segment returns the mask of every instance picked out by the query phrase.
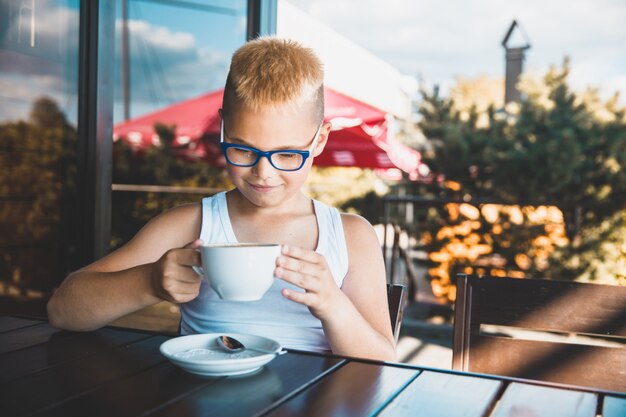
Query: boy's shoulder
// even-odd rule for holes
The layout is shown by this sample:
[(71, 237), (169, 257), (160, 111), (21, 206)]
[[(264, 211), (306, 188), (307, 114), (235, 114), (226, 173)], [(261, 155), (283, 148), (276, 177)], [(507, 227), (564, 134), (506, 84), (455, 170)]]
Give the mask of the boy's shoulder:
[(113, 270), (120, 270), (144, 263), (152, 262), (162, 256), (162, 254), (171, 249), (180, 248), (197, 239), (199, 234), (201, 218), (201, 203), (192, 203), (178, 206), (165, 211), (152, 219), (126, 244), (108, 256), (107, 267)]
[(379, 238), (374, 228), (369, 221), (360, 215), (349, 213), (342, 213), (341, 215), (347, 247), (348, 249), (350, 262), (362, 262), (364, 258), (370, 257), (373, 251), (380, 248), (380, 243)]
[(159, 217), (179, 218), (183, 218), (191, 216), (195, 216), (201, 214), (202, 206), (200, 202), (195, 202), (193, 203), (188, 203), (179, 205), (169, 209), (163, 212)]
[(195, 203), (183, 204), (167, 210), (156, 217), (150, 222), (151, 229), (158, 232), (173, 232), (182, 233), (183, 235), (194, 234), (199, 227), (202, 215), (202, 207), (201, 203), (197, 202)]
[(341, 212), (341, 217), (344, 228), (346, 232), (352, 232), (364, 230), (373, 230), (373, 228), (369, 221), (363, 217), (357, 214)]

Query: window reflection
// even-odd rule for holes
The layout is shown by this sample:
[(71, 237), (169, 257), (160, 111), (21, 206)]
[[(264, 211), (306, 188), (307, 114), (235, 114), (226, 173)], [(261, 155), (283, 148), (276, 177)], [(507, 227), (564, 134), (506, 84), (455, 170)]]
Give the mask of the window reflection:
[[(220, 1), (194, 0), (186, 2), (153, 0), (119, 0), (116, 9), (116, 73), (114, 123), (124, 121), (124, 77), (126, 72), (129, 79), (128, 116), (134, 118), (172, 104), (223, 87), (231, 55), (237, 47), (244, 43), (246, 38), (246, 0)], [(127, 29), (127, 42), (128, 60), (124, 62), (124, 24)], [(125, 6), (127, 11), (124, 17)]]
[[(0, 295), (47, 295), (71, 271), (80, 267), (75, 256), (77, 204), (76, 196), (78, 93), (79, 0), (0, 0)], [(122, 19), (122, 4), (120, 0), (116, 4), (116, 47), (114, 124), (123, 121), (125, 114), (135, 117), (216, 89), (223, 86), (232, 52), (246, 41), (246, 0), (231, 1), (185, 0), (126, 0), (126, 19)], [(174, 158), (165, 147), (157, 147), (139, 156), (120, 140), (115, 143), (114, 181), (130, 184), (163, 184), (210, 188), (221, 184), (220, 173), (205, 164), (194, 164)], [(112, 216), (114, 244), (123, 243), (149, 218), (163, 209), (186, 200), (197, 200), (200, 195), (134, 192), (113, 192)], [(175, 132), (172, 126), (161, 126), (159, 143), (167, 143)], [(121, 39), (124, 25), (128, 30), (127, 60), (122, 59)], [(122, 87), (123, 67), (127, 73), (128, 87), (125, 95)]]
[[(114, 124), (119, 124), (219, 89), (224, 85), (232, 53), (246, 41), (247, 5), (246, 0), (228, 1), (203, 1), (119, 0), (117, 4)], [(112, 220), (112, 248), (118, 247), (130, 239), (147, 221), (166, 209), (186, 202), (199, 201), (201, 196), (229, 186), (222, 169), (211, 166), (199, 158), (180, 158), (181, 153), (191, 155), (200, 138), (194, 137), (181, 144), (177, 140), (175, 153), (172, 148), (177, 126), (168, 125), (167, 120), (149, 127), (153, 131), (145, 138), (139, 133), (125, 137), (115, 137), (113, 167)], [(181, 146), (190, 148), (190, 152), (181, 152)], [(181, 192), (172, 192), (172, 187), (181, 187)]]
[(75, 209), (77, 118), (79, 2), (67, 0), (1, 0), (0, 5), (0, 295), (12, 294), (20, 297), (46, 295), (73, 266), (71, 255), (74, 251), (74, 225), (71, 220)]

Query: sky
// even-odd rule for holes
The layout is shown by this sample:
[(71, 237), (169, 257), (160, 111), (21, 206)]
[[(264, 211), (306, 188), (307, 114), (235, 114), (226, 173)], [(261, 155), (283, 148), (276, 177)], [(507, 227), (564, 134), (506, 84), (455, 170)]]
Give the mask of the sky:
[[(626, 103), (626, 0), (342, 0), (287, 0), (292, 4), (395, 67), (403, 73), (418, 78), (426, 87), (438, 84), (445, 93), (455, 82), (455, 78), (498, 77), (504, 75), (504, 52), (501, 42), (514, 18), (518, 20), (532, 46), (526, 54), (525, 72), (543, 75), (551, 65), (561, 66), (565, 56), (569, 56), (571, 64), (570, 84), (580, 92), (588, 86), (597, 87), (604, 98), (621, 91), (620, 105)], [(245, 0), (194, 0), (205, 8), (215, 6), (214, 10), (201, 10), (181, 6), (193, 1), (179, 2), (177, 6), (154, 0), (132, 0), (130, 4), (132, 117), (211, 91), (223, 85), (232, 52), (245, 41)], [(20, 29), (17, 12), (1, 15), (7, 21), (0, 28), (0, 50), (21, 52), (19, 61), (8, 55), (0, 58), (0, 121), (26, 118), (36, 96), (47, 95), (55, 99), (73, 122), (77, 117), (78, 0), (38, 0), (37, 5), (35, 47), (31, 48), (16, 37)], [(117, 47), (116, 58), (114, 123), (121, 121), (123, 114), (121, 103), (120, 51)], [(21, 26), (26, 38), (30, 26), (26, 22)], [(118, 46), (121, 24), (118, 19), (116, 34)], [(116, 9), (120, 17), (119, 0)]]
[[(131, 0), (129, 6), (131, 109), (132, 118), (179, 101), (211, 91), (223, 86), (232, 52), (246, 41), (246, 0), (195, 0), (172, 3), (156, 0)], [(45, 96), (54, 99), (71, 123), (77, 121), (79, 0), (37, 0), (34, 12), (20, 11), (19, 2), (4, 2), (0, 1), (0, 122), (28, 118), (32, 104), (38, 97)], [(114, 123), (119, 122), (123, 118), (121, 71), (121, 1), (116, 0), (116, 35), (114, 63)]]
[(626, 0), (417, 0), (366, 0), (358, 1), (324, 0), (289, 0), (289, 2), (394, 66), (407, 75), (415, 76), (427, 86), (437, 84), (445, 91), (454, 84), (456, 77), (475, 78), (481, 75), (497, 77), (504, 75), (504, 50), (501, 43), (512, 21), (516, 19), (527, 36), (531, 47), (526, 53), (525, 72), (542, 75), (552, 66), (561, 66), (566, 55), (570, 58), (570, 85), (579, 92), (590, 86), (598, 88), (603, 98), (607, 98), (617, 91), (621, 92), (620, 104), (626, 105)]
[[(213, 0), (196, 0), (168, 5), (165, 1), (133, 0), (129, 2), (130, 72), (131, 94), (131, 118), (150, 112), (173, 103), (212, 91), (223, 86), (232, 53), (246, 40), (246, 0), (217, 1)], [(116, 43), (115, 60), (114, 123), (123, 120), (121, 72), (121, 2), (117, 0), (116, 15)], [(198, 8), (190, 7), (198, 3)]]

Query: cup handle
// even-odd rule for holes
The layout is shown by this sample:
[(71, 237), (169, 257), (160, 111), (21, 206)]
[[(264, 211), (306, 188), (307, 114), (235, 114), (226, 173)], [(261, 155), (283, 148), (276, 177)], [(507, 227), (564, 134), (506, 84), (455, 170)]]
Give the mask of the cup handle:
[[(202, 279), (206, 280), (202, 266), (198, 266), (192, 265), (191, 267), (197, 275), (198, 274)], [(215, 288), (214, 288), (212, 284), (209, 283), (216, 293), (217, 293), (220, 298), (220, 299), (224, 299), (223, 295)]]
[[(225, 299), (222, 293), (215, 287), (214, 287), (212, 283), (206, 279), (204, 272), (204, 270), (202, 266), (198, 266), (192, 265), (191, 267), (195, 273), (199, 275), (202, 279), (208, 282), (211, 287), (216, 292), (220, 299)], [(200, 249), (196, 251), (200, 252)]]
[[(191, 267), (194, 271), (197, 274), (201, 277), (204, 278), (204, 271), (202, 266), (198, 266), (192, 265)], [(202, 252), (198, 249), (195, 250), (199, 253), (201, 253)]]

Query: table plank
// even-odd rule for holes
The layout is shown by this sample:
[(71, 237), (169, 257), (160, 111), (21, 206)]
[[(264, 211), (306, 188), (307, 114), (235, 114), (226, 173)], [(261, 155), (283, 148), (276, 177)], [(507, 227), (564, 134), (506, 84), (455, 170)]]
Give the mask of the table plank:
[(486, 410), (491, 407), (502, 385), (501, 381), (482, 378), (428, 371), (424, 371), (387, 406), (383, 410), (380, 416), (394, 417), (405, 416), (414, 416), (418, 410), (420, 415), (431, 417), (480, 417), (486, 414)]
[(115, 381), (75, 399), (61, 404), (34, 415), (38, 417), (108, 417), (112, 416), (121, 417), (135, 417), (144, 414), (153, 409), (176, 400), (208, 385), (216, 383), (219, 379), (204, 379), (191, 376), (178, 369), (169, 362), (164, 362), (127, 378)]
[(0, 355), (0, 390), (4, 383), (72, 360), (76, 360), (103, 351), (151, 337), (150, 333), (143, 333), (111, 328), (104, 328), (94, 332), (70, 332), (64, 331), (53, 333), (46, 344), (39, 344)]
[(622, 417), (626, 416), (626, 398), (621, 398), (609, 396), (604, 398), (603, 410), (602, 417)]
[(39, 324), (14, 330), (0, 334), (0, 354), (2, 354), (35, 345), (47, 342), (52, 335), (61, 331), (61, 330), (53, 328), (43, 321)]
[(96, 388), (106, 383), (115, 383), (120, 379), (140, 372), (165, 360), (157, 348), (168, 338), (164, 336), (155, 336), (130, 345), (98, 353), (94, 355), (54, 367), (45, 370), (16, 380), (4, 386), (0, 393), (0, 403), (9, 416), (19, 416), (32, 413), (36, 411), (62, 403)]
[(313, 416), (318, 417), (331, 416), (365, 416), (374, 414), (386, 405), (388, 401), (400, 391), (419, 374), (418, 370), (383, 365), (358, 362), (350, 362), (331, 373), (303, 392), (297, 395), (268, 414), (272, 416)]
[(176, 416), (175, 417), (212, 415), (221, 416), (250, 416), (262, 412), (277, 401), (295, 392), (319, 377), (341, 365), (344, 361), (337, 358), (313, 354), (291, 353), (279, 356), (268, 364), (257, 374), (246, 376), (222, 378), (215, 383), (195, 392), (190, 395), (150, 413), (150, 417)]
[(506, 390), (494, 412), (493, 417), (531, 416), (536, 417), (595, 417), (598, 399), (597, 394), (519, 383), (511, 383)]
[(41, 324), (43, 322), (40, 320), (35, 320), (16, 317), (10, 316), (0, 316), (0, 333), (2, 333), (21, 328), (32, 326), (37, 324)]

